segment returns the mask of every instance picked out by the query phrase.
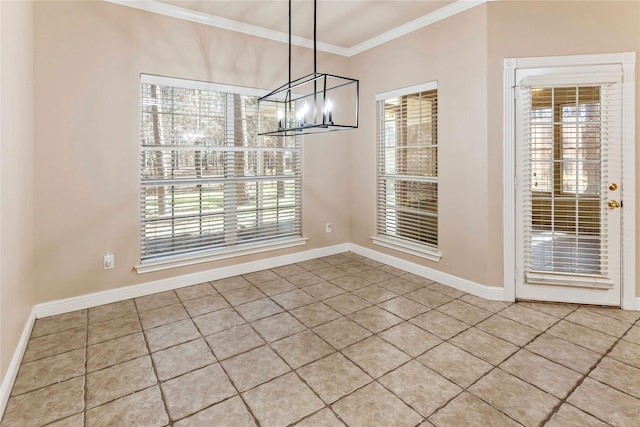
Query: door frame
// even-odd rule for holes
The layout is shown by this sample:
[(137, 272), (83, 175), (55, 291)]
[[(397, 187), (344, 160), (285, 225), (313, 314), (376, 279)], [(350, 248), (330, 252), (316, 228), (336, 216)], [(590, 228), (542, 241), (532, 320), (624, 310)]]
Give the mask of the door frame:
[(627, 310), (640, 310), (640, 301), (636, 302), (635, 287), (635, 244), (636, 240), (635, 171), (635, 52), (623, 53), (520, 58), (508, 58), (504, 60), (503, 73), (503, 235), (504, 295), (506, 300), (515, 302), (516, 294), (516, 182), (516, 165), (515, 150), (516, 140), (515, 115), (516, 109), (515, 78), (517, 69), (565, 67), (616, 64), (621, 65), (623, 70), (622, 103), (623, 124), (622, 141), (622, 183), (624, 207), (622, 214), (621, 245), (621, 308)]

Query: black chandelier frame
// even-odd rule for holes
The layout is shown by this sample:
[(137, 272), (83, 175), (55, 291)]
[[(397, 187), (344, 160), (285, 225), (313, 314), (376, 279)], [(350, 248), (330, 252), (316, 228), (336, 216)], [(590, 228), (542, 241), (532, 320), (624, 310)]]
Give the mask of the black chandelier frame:
[[(277, 127), (274, 120), (269, 128), (263, 130), (260, 126), (258, 135), (284, 136), (290, 136), (338, 131), (358, 128), (359, 96), (359, 80), (327, 73), (317, 73), (317, 0), (314, 0), (313, 50), (314, 62), (314, 72), (292, 81), (292, 0), (289, 0), (289, 8), (288, 21), (289, 26), (288, 53), (288, 82), (258, 99), (259, 118), (264, 121), (263, 109), (269, 109), (272, 116), (274, 107), (276, 112)], [(351, 92), (355, 93), (355, 113), (351, 115), (351, 123), (347, 124), (334, 121), (333, 103), (329, 96), (333, 93), (339, 95)], [(311, 107), (309, 112), (309, 102)]]

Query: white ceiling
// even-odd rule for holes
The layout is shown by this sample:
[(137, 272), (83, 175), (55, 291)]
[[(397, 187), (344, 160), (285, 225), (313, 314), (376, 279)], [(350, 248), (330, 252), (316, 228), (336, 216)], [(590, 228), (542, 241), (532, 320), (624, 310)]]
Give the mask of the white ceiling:
[[(460, 0), (454, 1), (416, 0), (317, 0), (317, 32), (318, 50), (346, 56), (351, 56), (483, 3), (488, 0)], [(104, 0), (106, 1), (217, 27), (284, 42), (288, 41), (288, 0)], [(313, 0), (292, 0), (292, 22), (293, 44), (306, 47), (313, 47)]]
[[(452, 1), (442, 1), (366, 0), (319, 0), (317, 6), (317, 41), (345, 48), (349, 48), (452, 3)], [(230, 0), (224, 1), (162, 0), (166, 3), (204, 13), (281, 32), (288, 32), (288, 0), (261, 0), (256, 1)], [(292, 34), (313, 39), (313, 0), (293, 0), (292, 5)]]

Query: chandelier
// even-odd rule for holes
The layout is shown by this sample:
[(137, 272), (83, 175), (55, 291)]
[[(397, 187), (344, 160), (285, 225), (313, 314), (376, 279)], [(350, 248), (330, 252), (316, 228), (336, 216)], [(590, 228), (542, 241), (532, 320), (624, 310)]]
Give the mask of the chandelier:
[(312, 73), (294, 80), (291, 76), (292, 52), (292, 15), (291, 11), (292, 1), (289, 0), (288, 82), (284, 84), (266, 95), (258, 99), (259, 129), (258, 135), (285, 136), (301, 135), (353, 129), (358, 127), (359, 96), (359, 80), (326, 73), (317, 73), (317, 0), (314, 0), (313, 33), (313, 56), (314, 68)]

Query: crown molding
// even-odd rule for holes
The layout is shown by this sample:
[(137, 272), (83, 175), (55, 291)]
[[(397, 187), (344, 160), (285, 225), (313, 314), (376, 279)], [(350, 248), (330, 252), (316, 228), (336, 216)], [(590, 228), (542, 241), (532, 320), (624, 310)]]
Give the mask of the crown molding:
[(485, 3), (491, 0), (457, 0), (455, 2), (406, 23), (347, 49), (347, 56), (353, 56), (395, 39), (403, 36), (420, 29)]
[[(263, 27), (245, 23), (169, 4), (154, 0), (103, 0), (107, 2), (150, 12), (162, 15), (241, 33), (284, 43), (288, 43), (288, 33), (273, 30)], [(343, 56), (348, 56), (348, 49), (343, 47), (327, 43), (318, 42), (316, 50)], [(307, 38), (293, 35), (292, 38), (292, 45), (313, 49), (313, 40)]]
[[(206, 25), (288, 44), (288, 33), (274, 30), (189, 9), (155, 0), (102, 0), (107, 2)], [(439, 9), (363, 42), (348, 48), (328, 43), (317, 42), (317, 50), (346, 57), (350, 57), (375, 47), (472, 8), (491, 0), (458, 0), (453, 3)], [(314, 44), (312, 39), (293, 35), (292, 40), (292, 45), (312, 49)]]

